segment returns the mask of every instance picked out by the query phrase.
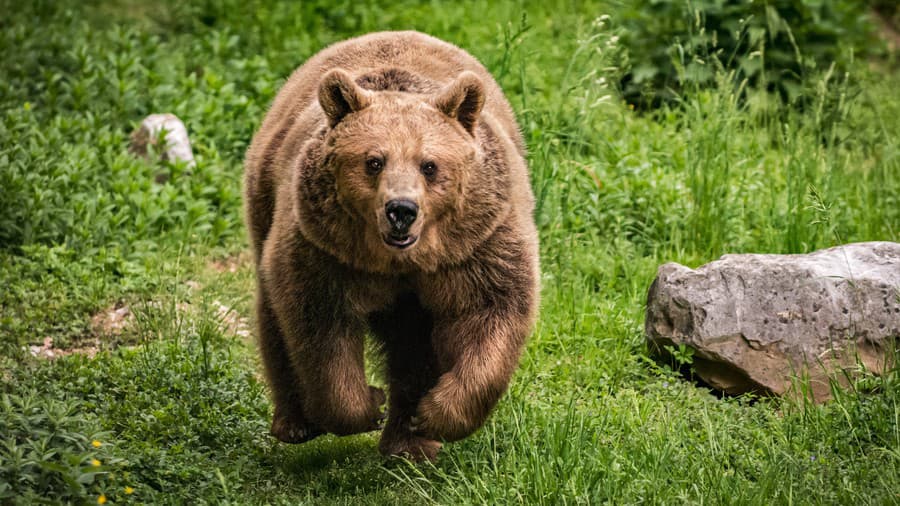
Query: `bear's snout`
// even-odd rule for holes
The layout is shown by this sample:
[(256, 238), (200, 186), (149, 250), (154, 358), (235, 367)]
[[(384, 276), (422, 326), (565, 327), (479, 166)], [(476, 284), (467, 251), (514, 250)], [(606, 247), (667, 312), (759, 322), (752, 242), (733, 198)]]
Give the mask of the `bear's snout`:
[(410, 234), (410, 229), (412, 225), (416, 220), (419, 214), (419, 207), (414, 201), (406, 199), (391, 199), (385, 206), (385, 214), (390, 230), (384, 235), (383, 240), (390, 246), (400, 249), (404, 249), (416, 242), (418, 236)]
[(386, 215), (391, 228), (391, 235), (402, 236), (407, 234), (411, 225), (416, 219), (418, 215), (418, 206), (415, 202), (404, 199), (396, 199), (388, 202), (385, 207)]

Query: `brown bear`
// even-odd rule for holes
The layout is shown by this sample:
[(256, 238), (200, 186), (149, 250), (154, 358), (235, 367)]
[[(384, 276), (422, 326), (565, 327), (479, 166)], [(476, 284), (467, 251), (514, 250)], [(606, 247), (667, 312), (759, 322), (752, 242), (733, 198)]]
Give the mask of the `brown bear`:
[(506, 389), (536, 317), (539, 300), (538, 242), (524, 144), (510, 106), (494, 79), (475, 58), (453, 45), (417, 32), (382, 32), (344, 41), (319, 52), (293, 73), (279, 93), (250, 145), (245, 162), (246, 215), (258, 273), (257, 313), (260, 350), (275, 404), (271, 433), (283, 442), (301, 443), (324, 433), (347, 435), (377, 429), (383, 422), (384, 392), (367, 384), (364, 368), (364, 335), (371, 332), (385, 353), (390, 403), (379, 448), (382, 454), (434, 459), (442, 441), (460, 440), (479, 428)]

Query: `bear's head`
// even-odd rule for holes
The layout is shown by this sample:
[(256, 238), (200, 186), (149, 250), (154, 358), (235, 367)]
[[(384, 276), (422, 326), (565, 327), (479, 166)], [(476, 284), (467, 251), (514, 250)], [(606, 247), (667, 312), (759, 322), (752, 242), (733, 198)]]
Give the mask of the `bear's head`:
[(431, 271), (442, 265), (463, 261), (491, 232), (508, 209), (509, 172), (498, 135), (480, 119), (486, 94), (481, 79), (472, 72), (462, 72), (451, 84), (425, 92), (366, 89), (342, 70), (335, 69), (323, 76), (318, 91), (318, 101), (328, 126), (307, 143), (298, 176), (298, 216), (302, 232), (311, 241), (348, 264), (367, 271), (393, 273), (422, 269)]

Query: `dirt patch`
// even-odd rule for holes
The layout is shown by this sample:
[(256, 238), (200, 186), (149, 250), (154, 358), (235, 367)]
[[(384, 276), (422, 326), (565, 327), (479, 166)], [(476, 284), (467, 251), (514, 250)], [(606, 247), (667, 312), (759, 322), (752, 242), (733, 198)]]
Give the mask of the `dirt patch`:
[(242, 338), (249, 338), (251, 334), (248, 319), (242, 316), (236, 311), (228, 306), (217, 300), (213, 304), (219, 317), (227, 331)]
[(52, 360), (64, 356), (75, 354), (85, 355), (92, 359), (99, 352), (99, 341), (95, 339), (90, 345), (70, 348), (55, 348), (53, 344), (53, 337), (45, 337), (41, 345), (33, 345), (29, 346), (29, 352), (34, 357)]
[(242, 251), (242, 252), (223, 258), (213, 260), (208, 264), (210, 268), (218, 272), (223, 273), (225, 272), (234, 273), (243, 267), (250, 264), (251, 258), (249, 251)]
[(887, 11), (887, 7), (882, 10), (873, 7), (870, 11), (882, 38), (884, 38), (894, 51), (900, 49), (900, 27), (895, 23), (891, 13)]
[(134, 322), (134, 315), (128, 306), (118, 303), (98, 312), (91, 317), (90, 324), (90, 334), (78, 339), (76, 344), (64, 347), (57, 347), (52, 336), (44, 337), (40, 345), (29, 345), (27, 349), (31, 356), (42, 359), (51, 360), (70, 355), (76, 354), (94, 358), (101, 349), (101, 343), (109, 340), (113, 341), (124, 333)]
[[(65, 347), (57, 347), (52, 337), (45, 337), (41, 344), (31, 345), (26, 348), (31, 356), (42, 359), (51, 360), (74, 354), (84, 355), (93, 358), (104, 347), (115, 347), (121, 340), (137, 330), (138, 321), (135, 312), (139, 316), (148, 311), (159, 311), (174, 312), (173, 316), (190, 320), (200, 317), (200, 309), (186, 302), (178, 302), (171, 308), (166, 309), (160, 301), (135, 302), (132, 306), (119, 302), (98, 312), (90, 318), (90, 333), (77, 341), (76, 345)], [(233, 308), (218, 300), (213, 300), (210, 309), (221, 323), (221, 328), (223, 332), (248, 340), (252, 336), (249, 320)], [(219, 260), (215, 268), (235, 272), (242, 264), (240, 256)], [(185, 282), (191, 291), (200, 289), (201, 285), (194, 281)]]
[(97, 313), (91, 318), (91, 331), (94, 336), (118, 336), (122, 334), (127, 327), (133, 323), (134, 317), (129, 307), (125, 305), (117, 304)]

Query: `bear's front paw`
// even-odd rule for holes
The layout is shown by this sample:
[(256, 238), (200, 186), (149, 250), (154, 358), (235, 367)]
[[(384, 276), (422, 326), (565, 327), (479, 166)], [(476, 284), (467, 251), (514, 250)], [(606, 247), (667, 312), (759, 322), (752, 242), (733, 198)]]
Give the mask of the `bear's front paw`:
[(270, 431), (271, 435), (284, 443), (295, 444), (303, 443), (311, 440), (324, 433), (322, 430), (312, 426), (304, 420), (299, 419), (284, 414), (276, 413), (273, 419)]
[(477, 422), (466, 415), (466, 400), (456, 379), (446, 373), (436, 386), (420, 401), (416, 416), (412, 417), (410, 429), (413, 433), (431, 439), (449, 441), (459, 440), (467, 436), (477, 428)]
[(428, 461), (435, 461), (438, 453), (442, 445), (440, 442), (406, 432), (385, 431), (379, 444), (379, 451), (386, 456), (396, 456), (406, 458), (415, 462)]

